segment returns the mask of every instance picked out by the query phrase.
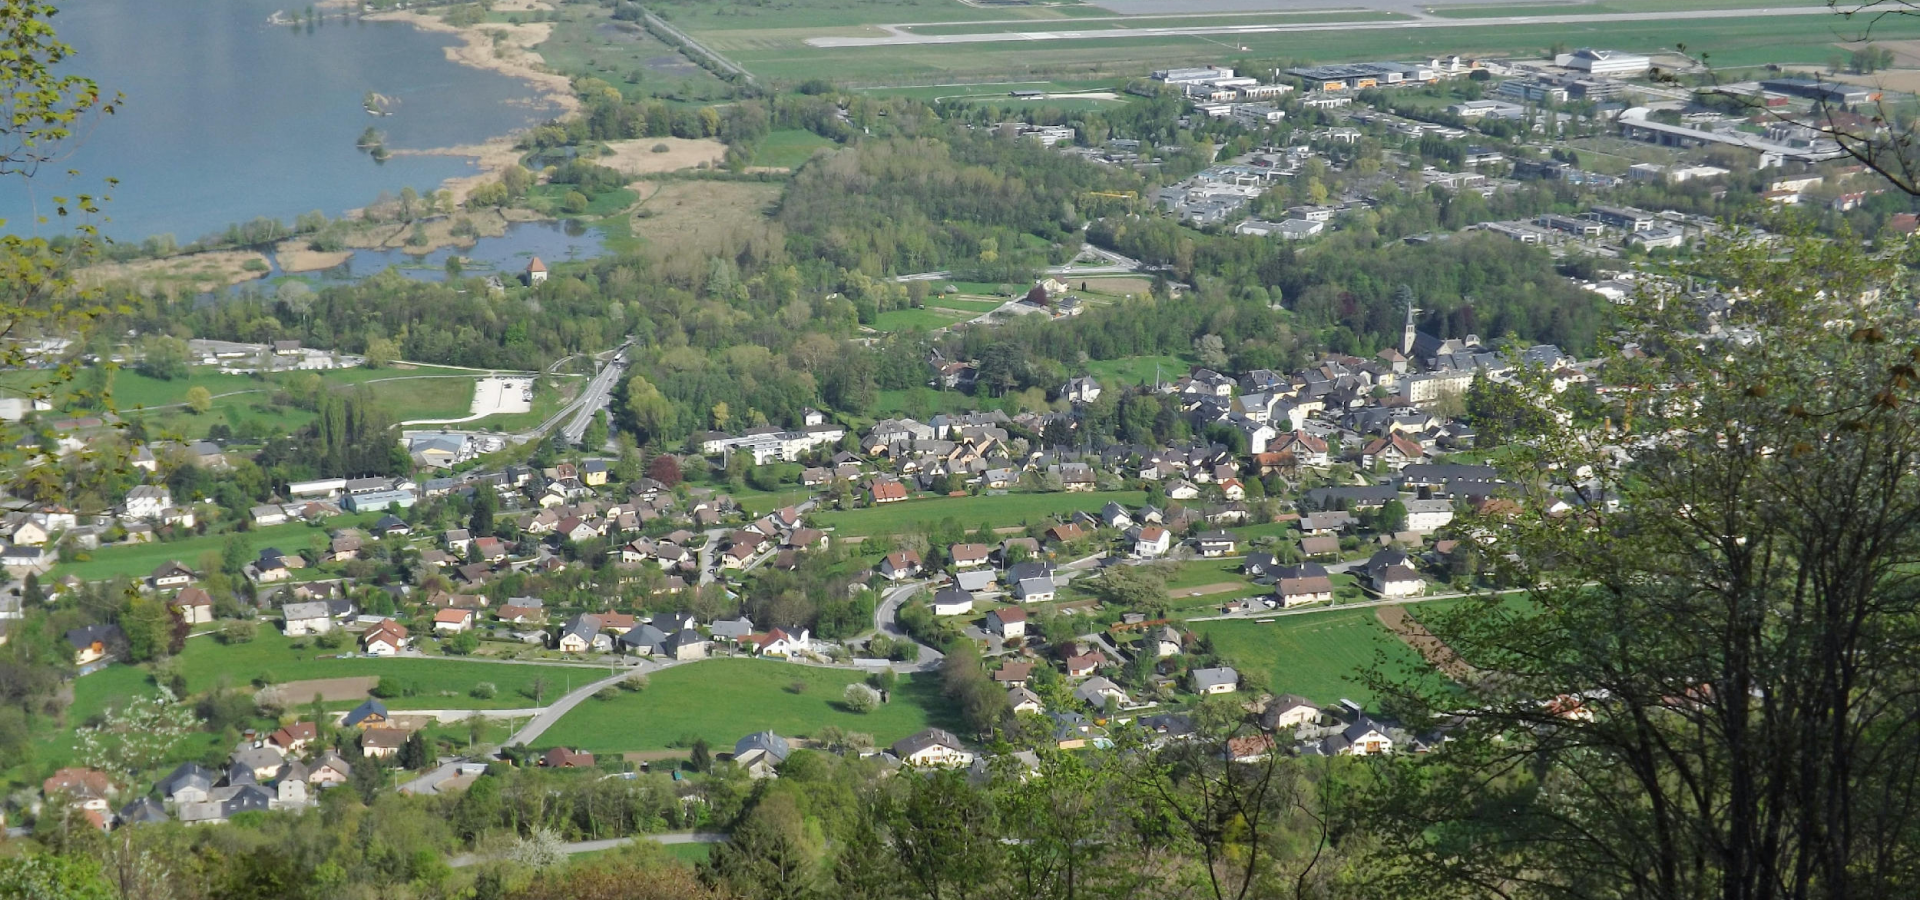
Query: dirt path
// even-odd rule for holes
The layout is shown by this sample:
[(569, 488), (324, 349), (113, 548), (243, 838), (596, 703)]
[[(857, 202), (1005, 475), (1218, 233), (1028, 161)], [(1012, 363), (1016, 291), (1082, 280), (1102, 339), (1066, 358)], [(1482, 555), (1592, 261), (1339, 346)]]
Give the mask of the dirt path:
[(1432, 665), (1455, 681), (1465, 682), (1477, 677), (1477, 671), (1412, 617), (1404, 605), (1378, 606), (1375, 613), (1379, 622), (1417, 652)]

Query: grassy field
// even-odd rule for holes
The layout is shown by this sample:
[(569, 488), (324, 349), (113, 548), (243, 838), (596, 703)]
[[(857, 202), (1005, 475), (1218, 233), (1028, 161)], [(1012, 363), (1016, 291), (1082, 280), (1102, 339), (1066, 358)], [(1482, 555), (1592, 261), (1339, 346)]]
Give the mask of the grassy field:
[(1189, 363), (1175, 356), (1143, 356), (1114, 360), (1101, 360), (1091, 361), (1086, 364), (1087, 371), (1106, 388), (1115, 389), (1122, 385), (1151, 384), (1155, 377), (1157, 365), (1159, 377), (1165, 381), (1171, 381), (1187, 373), (1190, 367)]
[[(606, 701), (590, 700), (573, 709), (540, 738), (539, 747), (568, 746), (599, 753), (664, 749), (689, 737), (705, 738), (716, 750), (729, 749), (741, 737), (767, 728), (787, 737), (812, 735), (827, 724), (870, 734), (883, 746), (931, 725), (954, 727), (954, 711), (940, 696), (934, 677), (904, 677), (891, 702), (864, 716), (846, 710), (840, 703), (846, 685), (863, 680), (862, 672), (751, 659), (720, 659), (673, 667), (650, 675), (648, 689)], [(794, 694), (789, 686), (804, 682), (805, 690)]]
[(1054, 93), (1063, 93), (1084, 91), (1117, 90), (1124, 85), (1122, 81), (1101, 79), (1080, 81), (1044, 81), (984, 82), (969, 84), (921, 86), (891, 86), (863, 88), (863, 92), (921, 100), (930, 103), (949, 99), (986, 100), (995, 98), (1011, 99), (1011, 92), (1036, 90)]
[(997, 528), (1038, 522), (1077, 510), (1096, 511), (1112, 500), (1131, 507), (1144, 503), (1144, 491), (1084, 493), (1017, 493), (1002, 495), (912, 500), (856, 510), (820, 513), (818, 518), (824, 526), (835, 528), (839, 536), (886, 535), (922, 529), (932, 522), (951, 517), (970, 529), (983, 522)]
[(950, 309), (977, 315), (993, 311), (1004, 305), (1004, 301), (964, 299), (954, 296), (942, 296), (936, 295), (927, 297), (925, 305), (930, 308)]
[(904, 331), (928, 331), (947, 327), (970, 318), (976, 314), (965, 311), (928, 308), (924, 309), (909, 309), (890, 310), (877, 316), (871, 327), (876, 331), (888, 333)]
[(838, 146), (835, 142), (803, 129), (779, 129), (771, 132), (756, 146), (752, 166), (794, 169), (806, 162), (819, 149)]
[[(71, 574), (89, 581), (110, 579), (119, 576), (142, 578), (166, 561), (177, 560), (191, 567), (197, 567), (202, 556), (211, 553), (217, 555), (222, 552), (229, 534), (217, 533), (171, 541), (108, 547), (92, 552), (90, 559), (56, 566), (51, 576), (56, 578)], [(251, 555), (271, 545), (287, 552), (305, 551), (312, 536), (326, 534), (329, 529), (371, 524), (380, 514), (370, 514), (343, 515), (326, 521), (324, 527), (310, 526), (304, 523), (292, 523), (233, 533), (245, 541)]]
[(715, 76), (634, 24), (612, 21), (609, 8), (592, 5), (556, 5), (552, 14), (559, 17), (546, 41), (536, 48), (547, 65), (562, 73), (595, 77), (610, 83), (630, 98), (655, 96), (694, 100), (723, 97), (727, 86)]
[(1333, 610), (1320, 614), (1281, 617), (1271, 624), (1242, 621), (1193, 622), (1193, 629), (1211, 637), (1220, 654), (1244, 670), (1266, 673), (1271, 691), (1295, 693), (1328, 705), (1344, 698), (1369, 705), (1378, 698), (1363, 682), (1361, 673), (1380, 661), (1382, 672), (1392, 676), (1430, 671), (1419, 655), (1383, 627), (1371, 609)]
[[(1246, 34), (1232, 36), (1250, 56), (1326, 63), (1373, 58), (1422, 58), (1441, 55), (1539, 56), (1552, 46), (1606, 46), (1641, 52), (1671, 50), (1684, 43), (1689, 54), (1708, 54), (1711, 65), (1820, 64), (1833, 52), (1833, 44), (1852, 36), (1862, 26), (1837, 18), (1793, 16), (1731, 19), (1513, 25)], [(1151, 38), (1105, 38), (1047, 42), (1045, 53), (1034, 53), (1035, 43), (1010, 33), (1005, 41), (948, 45), (905, 45), (824, 49), (801, 45), (777, 45), (733, 51), (729, 56), (761, 77), (777, 81), (796, 81), (831, 71), (837, 81), (854, 85), (926, 85), (978, 79), (1076, 79), (1135, 74), (1150, 67), (1219, 62), (1225, 49), (1219, 36), (1197, 35)], [(1888, 17), (1875, 24), (1874, 40), (1887, 41), (1920, 37), (1920, 17)]]
[(944, 0), (781, 0), (773, 3), (756, 4), (726, 0), (683, 0), (653, 5), (649, 8), (704, 42), (707, 34), (724, 35), (731, 32), (788, 29), (814, 30), (873, 24), (984, 21), (1019, 19), (1054, 20), (1111, 16), (1110, 12), (1097, 7), (1076, 5), (1013, 7), (981, 7)]
[[(534, 680), (543, 679), (548, 683), (541, 697), (548, 704), (566, 692), (570, 683), (576, 685), (604, 676), (605, 670), (565, 666), (480, 662), (451, 659), (336, 659), (319, 657), (346, 652), (313, 648), (295, 650), (291, 640), (264, 622), (255, 640), (242, 644), (223, 644), (210, 637), (191, 639), (176, 660), (191, 692), (206, 691), (224, 681), (241, 688), (264, 676), (277, 683), (315, 679), (364, 676), (391, 676), (412, 683), (418, 689), (415, 695), (384, 700), (393, 709), (508, 709), (536, 707)], [(492, 699), (473, 698), (468, 692), (479, 682), (492, 682), (498, 690)], [(304, 705), (305, 701), (293, 697), (292, 702)]]
[(718, 252), (732, 246), (740, 234), (766, 223), (768, 210), (776, 203), (783, 187), (776, 183), (709, 181), (636, 182), (633, 186), (644, 198), (630, 222), (631, 235), (655, 255), (705, 258), (709, 251)]

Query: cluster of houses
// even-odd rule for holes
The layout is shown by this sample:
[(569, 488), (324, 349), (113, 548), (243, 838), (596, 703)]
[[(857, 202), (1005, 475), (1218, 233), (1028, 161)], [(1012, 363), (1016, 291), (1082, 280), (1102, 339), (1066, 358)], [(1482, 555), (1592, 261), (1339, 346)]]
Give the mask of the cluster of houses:
[(125, 797), (108, 773), (93, 768), (62, 768), (42, 783), (43, 803), (70, 806), (95, 827), (105, 830), (112, 827), (175, 820), (188, 824), (222, 823), (239, 813), (302, 808), (311, 805), (317, 792), (346, 783), (352, 775), (352, 766), (332, 749), (317, 749), (318, 728), (312, 722), (293, 722), (261, 738), (251, 733), (229, 754), (225, 768), (213, 770), (194, 762), (183, 763), (157, 782), (150, 793)]

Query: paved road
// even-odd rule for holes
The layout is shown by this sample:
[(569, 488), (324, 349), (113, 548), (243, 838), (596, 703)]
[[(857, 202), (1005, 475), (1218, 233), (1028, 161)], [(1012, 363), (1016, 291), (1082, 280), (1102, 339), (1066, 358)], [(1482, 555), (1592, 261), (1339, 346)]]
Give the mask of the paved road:
[[(1265, 610), (1255, 613), (1239, 613), (1224, 615), (1186, 618), (1188, 622), (1235, 620), (1264, 620), (1277, 617), (1307, 615), (1355, 609), (1363, 609), (1383, 606), (1404, 605), (1477, 596), (1483, 596), (1485, 592), (1475, 593), (1451, 593), (1399, 598), (1389, 598), (1323, 606), (1304, 607), (1291, 610)], [(1494, 592), (1498, 594), (1526, 593), (1525, 588)]]
[(615, 385), (628, 366), (627, 351), (630, 346), (630, 341), (621, 345), (582, 392), (580, 397), (572, 407), (572, 418), (559, 434), (570, 445), (580, 443), (596, 412), (606, 408)]
[(447, 758), (442, 760), (439, 766), (419, 776), (400, 785), (398, 791), (403, 793), (429, 795), (437, 794), (439, 785), (457, 774), (460, 765), (468, 761), (466, 758)]
[(655, 671), (665, 666), (661, 663), (641, 662), (640, 664), (575, 689), (541, 711), (504, 743), (509, 747), (516, 744), (531, 745), (543, 733), (574, 707), (600, 689), (614, 685), (633, 674)]
[(1214, 35), (1233, 36), (1276, 33), (1335, 32), (1473, 27), (1478, 28), (1530, 25), (1573, 25), (1697, 19), (1747, 19), (1776, 16), (1836, 15), (1830, 8), (1808, 7), (1735, 9), (1697, 9), (1673, 8), (1650, 12), (1519, 16), (1472, 18), (1421, 18), (1393, 21), (1329, 22), (1129, 28), (1122, 27), (1067, 31), (1001, 31), (958, 34), (920, 34), (904, 31), (902, 25), (877, 26), (890, 33), (879, 37), (811, 37), (805, 41), (816, 48), (850, 48), (884, 46), (987, 43), (1023, 41), (1062, 41), (1184, 37)]
[(938, 668), (944, 655), (933, 647), (915, 641), (900, 628), (897, 621), (897, 613), (900, 606), (929, 584), (926, 582), (914, 582), (887, 590), (875, 612), (875, 631), (896, 640), (908, 641), (919, 647), (918, 663), (906, 667), (908, 671), (931, 671)]
[[(646, 840), (665, 845), (704, 844), (722, 843), (729, 839), (725, 833), (684, 832), (644, 835), (638, 837), (571, 842), (564, 845), (564, 852), (570, 855), (611, 849), (625, 845), (635, 840)], [(480, 860), (472, 854), (462, 854), (449, 860), (450, 867), (459, 868), (471, 865)]]

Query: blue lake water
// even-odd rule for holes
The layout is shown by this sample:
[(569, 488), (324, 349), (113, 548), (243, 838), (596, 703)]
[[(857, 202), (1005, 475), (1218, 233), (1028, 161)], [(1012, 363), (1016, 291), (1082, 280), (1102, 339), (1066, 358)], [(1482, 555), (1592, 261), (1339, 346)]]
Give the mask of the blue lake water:
[[(392, 267), (404, 277), (424, 281), (443, 281), (448, 276), (444, 265), (451, 254), (462, 258), (464, 275), (500, 274), (504, 277), (518, 276), (535, 255), (549, 264), (596, 257), (604, 251), (601, 232), (564, 221), (521, 222), (510, 226), (503, 236), (478, 238), (472, 248), (442, 248), (423, 255), (410, 254), (400, 249), (382, 250), (360, 249), (343, 265), (319, 272), (304, 273), (298, 277), (325, 284), (359, 279)], [(232, 291), (272, 290), (272, 280), (283, 274), (276, 268), (263, 279), (236, 285)]]
[[(76, 47), (70, 69), (126, 96), (119, 114), (99, 118), (64, 158), (43, 167), (35, 179), (0, 181), (0, 214), (9, 233), (54, 235), (68, 229), (57, 220), (36, 227), (32, 216), (52, 214), (48, 198), (83, 191), (99, 193), (107, 176), (118, 179), (102, 230), (122, 241), (170, 232), (182, 243), (264, 214), (284, 221), (316, 208), (332, 217), (408, 185), (425, 192), (454, 176), (473, 171), (467, 160), (455, 157), (396, 156), (380, 164), (354, 145), (369, 124), (385, 132), (389, 150), (470, 145), (553, 116), (524, 81), (452, 63), (441, 52), (454, 38), (399, 23), (344, 21), (338, 9), (313, 28), (268, 25), (276, 10), (303, 12), (307, 3), (290, 0), (88, 0), (63, 8), (53, 21), (62, 39)], [(369, 90), (396, 99), (392, 116), (370, 117), (361, 103)]]

